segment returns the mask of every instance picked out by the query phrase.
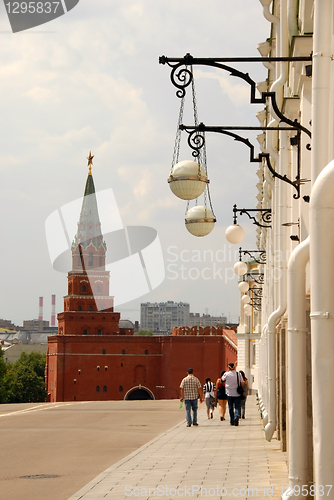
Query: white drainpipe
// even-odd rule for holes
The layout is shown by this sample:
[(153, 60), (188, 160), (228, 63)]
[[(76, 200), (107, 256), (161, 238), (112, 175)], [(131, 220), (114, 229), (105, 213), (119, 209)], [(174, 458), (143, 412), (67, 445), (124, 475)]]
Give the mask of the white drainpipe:
[[(334, 253), (334, 163), (330, 149), (333, 145), (333, 140), (328, 140), (332, 122), (331, 89), (333, 18), (333, 0), (314, 0), (314, 35), (313, 58), (312, 99), (312, 150), (311, 179), (313, 184), (310, 207), (310, 268), (311, 290), (311, 326), (312, 372), (313, 428), (314, 472), (315, 486), (318, 493), (315, 498), (320, 499), (319, 489), (323, 486), (333, 484), (334, 474), (333, 452), (334, 448), (333, 417), (333, 392), (330, 381), (333, 373), (334, 331), (334, 295), (333, 291), (334, 275), (333, 257)], [(326, 498), (334, 500), (334, 487), (328, 494), (326, 489)]]
[[(287, 187), (285, 183), (279, 180), (275, 180), (279, 183), (278, 203), (279, 207), (277, 215), (278, 248), (280, 264), (277, 270), (279, 271), (278, 279), (279, 283), (279, 303), (277, 309), (269, 316), (267, 332), (268, 338), (268, 383), (269, 387), (268, 416), (268, 422), (265, 427), (265, 431), (266, 439), (270, 442), (276, 427), (276, 354), (275, 337), (276, 327), (279, 321), (286, 311), (287, 302), (286, 291), (287, 276), (286, 269), (286, 253), (287, 229), (282, 226), (282, 222), (286, 222), (286, 217), (287, 209), (286, 205)], [(281, 142), (280, 157), (281, 173), (288, 163), (288, 139), (286, 133), (281, 133)]]
[(311, 180), (313, 184), (321, 171), (328, 163), (333, 158), (329, 151), (330, 144), (329, 137), (329, 126), (332, 110), (330, 106), (331, 98), (331, 72), (333, 17), (333, 0), (314, 0), (314, 33), (313, 56), (312, 98), (312, 139), (311, 162)]
[(297, 0), (288, 0), (288, 22), (289, 40), (291, 41), (292, 37), (298, 35), (297, 14)]
[[(311, 191), (310, 216), (310, 248), (311, 308), (312, 383), (314, 465), (315, 485), (318, 492), (321, 485), (333, 485), (334, 473), (334, 462), (333, 457), (334, 443), (333, 420), (333, 390), (331, 380), (333, 376), (334, 336), (334, 260), (334, 159), (321, 171)], [(334, 488), (327, 494), (329, 488), (326, 488), (326, 498), (334, 500)], [(320, 494), (315, 497), (320, 499)]]
[[(286, 296), (286, 240), (287, 236), (282, 227), (282, 223), (286, 221), (286, 187), (285, 183), (275, 178), (275, 185), (278, 185), (278, 192), (276, 206), (278, 201), (278, 211), (276, 212), (278, 236), (278, 249), (280, 253), (281, 264), (279, 267), (280, 272), (279, 281), (279, 303), (277, 309), (269, 316), (267, 332), (268, 332), (268, 383), (269, 387), (268, 418), (268, 422), (265, 427), (265, 435), (267, 440), (270, 441), (276, 428), (276, 353), (275, 338), (276, 326), (286, 310), (287, 301)], [(280, 6), (280, 28), (276, 30), (279, 35), (279, 56), (288, 56), (288, 50), (287, 8), (287, 0), (282, 0)], [(280, 132), (280, 139), (281, 147), (279, 157), (279, 173), (286, 173), (286, 169), (288, 164), (288, 141), (286, 133)], [(281, 90), (287, 78), (287, 63), (280, 63), (281, 74), (273, 84), (271, 90), (276, 92), (276, 98), (279, 107), (282, 101), (282, 94)]]
[(287, 290), (288, 304), (287, 308), (288, 316), (287, 366), (288, 370), (288, 378), (287, 382), (288, 392), (288, 409), (289, 477), (289, 487), (282, 496), (283, 500), (292, 496), (298, 499), (306, 498), (302, 486), (308, 484), (307, 457), (308, 451), (307, 416), (306, 369), (306, 266), (309, 259), (309, 236), (303, 242), (296, 247), (290, 257), (288, 264), (288, 283)]

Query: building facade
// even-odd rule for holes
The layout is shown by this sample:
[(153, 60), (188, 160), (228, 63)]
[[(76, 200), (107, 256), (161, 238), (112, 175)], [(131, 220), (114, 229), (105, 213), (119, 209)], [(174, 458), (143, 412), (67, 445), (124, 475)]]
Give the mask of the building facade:
[(227, 322), (227, 318), (223, 316), (212, 316), (208, 314), (203, 314), (201, 317), (200, 313), (190, 313), (189, 316), (189, 322), (187, 325), (192, 327), (195, 326), (200, 326), (204, 327), (211, 326), (217, 327), (218, 326), (225, 326)]
[[(251, 277), (251, 263), (247, 263), (247, 272), (240, 279), (248, 282), (249, 290), (240, 292), (240, 323), (238, 327), (238, 366), (244, 370), (248, 377), (255, 377), (259, 396), (259, 404), (267, 440), (279, 438), (282, 450), (288, 452), (289, 484), (281, 498), (295, 497), (300, 498), (313, 491), (312, 496), (320, 499), (323, 485), (333, 483), (334, 467), (332, 456), (334, 445), (331, 418), (333, 407), (332, 391), (328, 394), (323, 381), (331, 377), (334, 365), (334, 299), (333, 288), (334, 218), (334, 65), (333, 61), (334, 31), (334, 0), (260, 0), (263, 6), (263, 15), (268, 21), (268, 39), (259, 43), (258, 50), (263, 58), (272, 57), (283, 59), (262, 62), (268, 71), (266, 80), (257, 84), (259, 95), (265, 96), (264, 108), (256, 113), (263, 131), (258, 137), (262, 159), (259, 163), (256, 198), (258, 210), (270, 209), (272, 222), (264, 225), (259, 211), (256, 233), (258, 251), (265, 251), (267, 262), (258, 264), (257, 271), (262, 278), (259, 286)], [(247, 294), (252, 304), (257, 288), (261, 288), (260, 307), (247, 308)], [(326, 498), (334, 499), (334, 488), (326, 488)], [(270, 94), (274, 96), (277, 106), (275, 111)], [(273, 169), (268, 169), (268, 159)]]
[(171, 333), (175, 326), (189, 325), (189, 304), (181, 302), (177, 303), (170, 301), (165, 302), (155, 303), (141, 303), (141, 310), (140, 323), (142, 329), (150, 330), (156, 333)]

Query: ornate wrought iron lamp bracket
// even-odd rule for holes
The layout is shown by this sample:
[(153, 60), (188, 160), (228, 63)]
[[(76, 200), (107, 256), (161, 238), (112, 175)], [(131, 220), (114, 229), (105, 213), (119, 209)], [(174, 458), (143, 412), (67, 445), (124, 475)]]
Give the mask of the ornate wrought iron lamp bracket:
[(256, 310), (259, 311), (261, 311), (261, 308), (262, 302), (261, 298), (255, 298), (251, 299), (251, 300), (249, 304)]
[(239, 78), (243, 80), (251, 86), (250, 99), (250, 104), (265, 104), (268, 97), (271, 101), (275, 113), (281, 121), (299, 130), (305, 132), (311, 139), (311, 132), (300, 124), (297, 120), (293, 121), (283, 115), (277, 105), (275, 92), (262, 92), (260, 97), (256, 97), (256, 82), (250, 77), (248, 73), (244, 73), (232, 67), (221, 63), (242, 62), (290, 62), (295, 61), (308, 62), (312, 62), (312, 55), (308, 56), (292, 57), (279, 57), (227, 58), (195, 58), (188, 53), (182, 58), (169, 58), (163, 55), (159, 59), (159, 64), (166, 64), (172, 68), (170, 77), (173, 84), (177, 89), (176, 95), (180, 98), (184, 97), (186, 93), (186, 88), (190, 85), (193, 78), (192, 72), (187, 68), (190, 66), (201, 65), (215, 67), (223, 70), (229, 72), (231, 76)]
[[(300, 163), (298, 162), (297, 176), (294, 181), (290, 179), (285, 175), (282, 175), (276, 172), (271, 163), (269, 153), (260, 153), (256, 158), (254, 155), (254, 145), (246, 138), (245, 138), (231, 131), (235, 130), (298, 130), (296, 138), (300, 136), (299, 130), (295, 126), (287, 127), (253, 127), (231, 126), (207, 126), (201, 123), (197, 126), (192, 126), (180, 125), (180, 130), (185, 130), (188, 134), (188, 144), (193, 151), (192, 156), (197, 157), (201, 148), (204, 146), (205, 140), (203, 133), (206, 132), (211, 132), (220, 133), (231, 137), (235, 140), (244, 144), (250, 149), (250, 163), (261, 163), (264, 158), (268, 168), (273, 176), (293, 186), (297, 192), (293, 196), (294, 199), (300, 199), (300, 185), (308, 181), (305, 179), (300, 179)], [(298, 153), (300, 146), (300, 140), (297, 141)]]
[[(248, 219), (253, 220), (253, 224), (258, 225), (256, 226), (267, 228), (271, 228), (270, 221), (271, 223), (271, 210), (270, 208), (266, 209), (238, 209), (236, 203), (233, 207), (233, 223), (237, 225), (237, 212), (241, 215), (245, 214), (250, 218)], [(260, 212), (261, 214), (261, 220), (265, 223), (263, 224), (262, 224), (257, 220), (255, 216), (251, 216), (249, 212)]]
[(261, 285), (264, 283), (264, 273), (254, 272), (249, 272), (245, 275), (250, 279), (247, 281), (253, 281), (258, 284)]
[[(178, 89), (176, 93), (177, 97), (182, 98), (185, 96), (187, 87), (191, 84), (193, 77), (192, 71), (187, 68), (196, 65), (210, 66), (229, 72), (231, 76), (239, 78), (243, 80), (250, 85), (250, 104), (265, 104), (268, 97), (271, 101), (274, 112), (281, 122), (285, 123), (290, 127), (207, 127), (203, 124), (199, 124), (198, 128), (192, 127), (180, 126), (180, 130), (185, 130), (189, 133), (188, 142), (193, 151), (193, 156), (198, 156), (200, 150), (204, 144), (204, 137), (196, 133), (208, 131), (220, 133), (231, 136), (236, 140), (245, 143), (250, 149), (250, 162), (261, 162), (265, 158), (268, 167), (273, 176), (293, 186), (297, 192), (293, 195), (294, 199), (300, 199), (300, 184), (306, 182), (306, 179), (300, 179), (300, 133), (304, 131), (311, 139), (311, 132), (296, 120), (293, 121), (283, 115), (277, 105), (275, 92), (262, 92), (260, 97), (256, 97), (256, 83), (249, 75), (223, 63), (240, 62), (274, 62), (291, 61), (312, 62), (312, 56), (288, 57), (222, 58), (195, 58), (188, 53), (182, 58), (169, 58), (163, 55), (159, 59), (159, 64), (166, 64), (172, 69), (170, 77), (174, 86)], [(254, 156), (254, 147), (248, 140), (237, 135), (231, 132), (233, 130), (297, 130), (297, 135), (291, 139), (291, 143), (298, 146), (298, 170), (297, 175), (294, 181), (290, 180), (286, 175), (283, 176), (277, 173), (272, 167), (268, 153), (260, 153), (256, 159)], [(307, 144), (305, 148), (310, 149), (310, 144)]]
[[(266, 251), (264, 250), (245, 250), (240, 247), (239, 250), (239, 259), (241, 262), (242, 258), (242, 253), (244, 256), (247, 255), (256, 262), (260, 264), (266, 264)], [(258, 254), (259, 256), (257, 257), (253, 254)]]
[(253, 286), (250, 290), (255, 298), (262, 298), (263, 296), (263, 288), (259, 286)]

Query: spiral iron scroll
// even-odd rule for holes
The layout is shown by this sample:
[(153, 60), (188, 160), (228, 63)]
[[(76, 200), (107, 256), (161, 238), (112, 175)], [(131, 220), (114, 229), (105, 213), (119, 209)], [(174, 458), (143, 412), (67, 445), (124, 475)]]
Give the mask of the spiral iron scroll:
[(251, 273), (246, 273), (249, 279), (249, 281), (253, 281), (258, 284), (263, 284), (264, 282), (264, 273), (250, 272)]
[(176, 94), (178, 98), (183, 98), (186, 93), (186, 89), (191, 83), (193, 79), (193, 75), (191, 71), (186, 67), (181, 67), (175, 66), (172, 70), (170, 77), (173, 84), (178, 90), (177, 90)]
[[(240, 215), (246, 214), (249, 218), (251, 220), (253, 220), (253, 224), (254, 224), (260, 227), (267, 228), (271, 228), (270, 222), (271, 223), (272, 222), (272, 218), (271, 209), (258, 209), (254, 210), (250, 209), (240, 209), (236, 211), (238, 211)], [(251, 212), (259, 212), (261, 215), (261, 220), (266, 224), (261, 224), (256, 218), (255, 216), (251, 216), (249, 212), (253, 211)]]
[(255, 286), (250, 289), (250, 290), (255, 298), (262, 298), (263, 296), (263, 289), (264, 288)]
[[(240, 261), (242, 253), (244, 256), (247, 255), (252, 259), (259, 264), (266, 264), (266, 251), (264, 250), (244, 250), (240, 248), (239, 251)], [(259, 257), (255, 256), (255, 254), (259, 254)]]

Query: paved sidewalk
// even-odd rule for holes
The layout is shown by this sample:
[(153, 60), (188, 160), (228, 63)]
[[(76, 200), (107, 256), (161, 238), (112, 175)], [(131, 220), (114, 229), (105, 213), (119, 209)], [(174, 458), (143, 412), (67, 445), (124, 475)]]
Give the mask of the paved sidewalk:
[(187, 428), (185, 422), (177, 425), (140, 448), (106, 470), (68, 500), (96, 500), (100, 499), (117, 500), (132, 498), (150, 499), (159, 497), (167, 500), (175, 498), (214, 498), (237, 497), (247, 500), (255, 498), (267, 498), (280, 499), (288, 480), (286, 453), (281, 452), (279, 442), (274, 439), (269, 444), (265, 439), (262, 423), (257, 409), (255, 396), (249, 396), (246, 405), (246, 419), (241, 421), (238, 427), (230, 426), (227, 412), (225, 421), (220, 421), (217, 409), (213, 419), (208, 421), (203, 403), (199, 412), (199, 426)]

